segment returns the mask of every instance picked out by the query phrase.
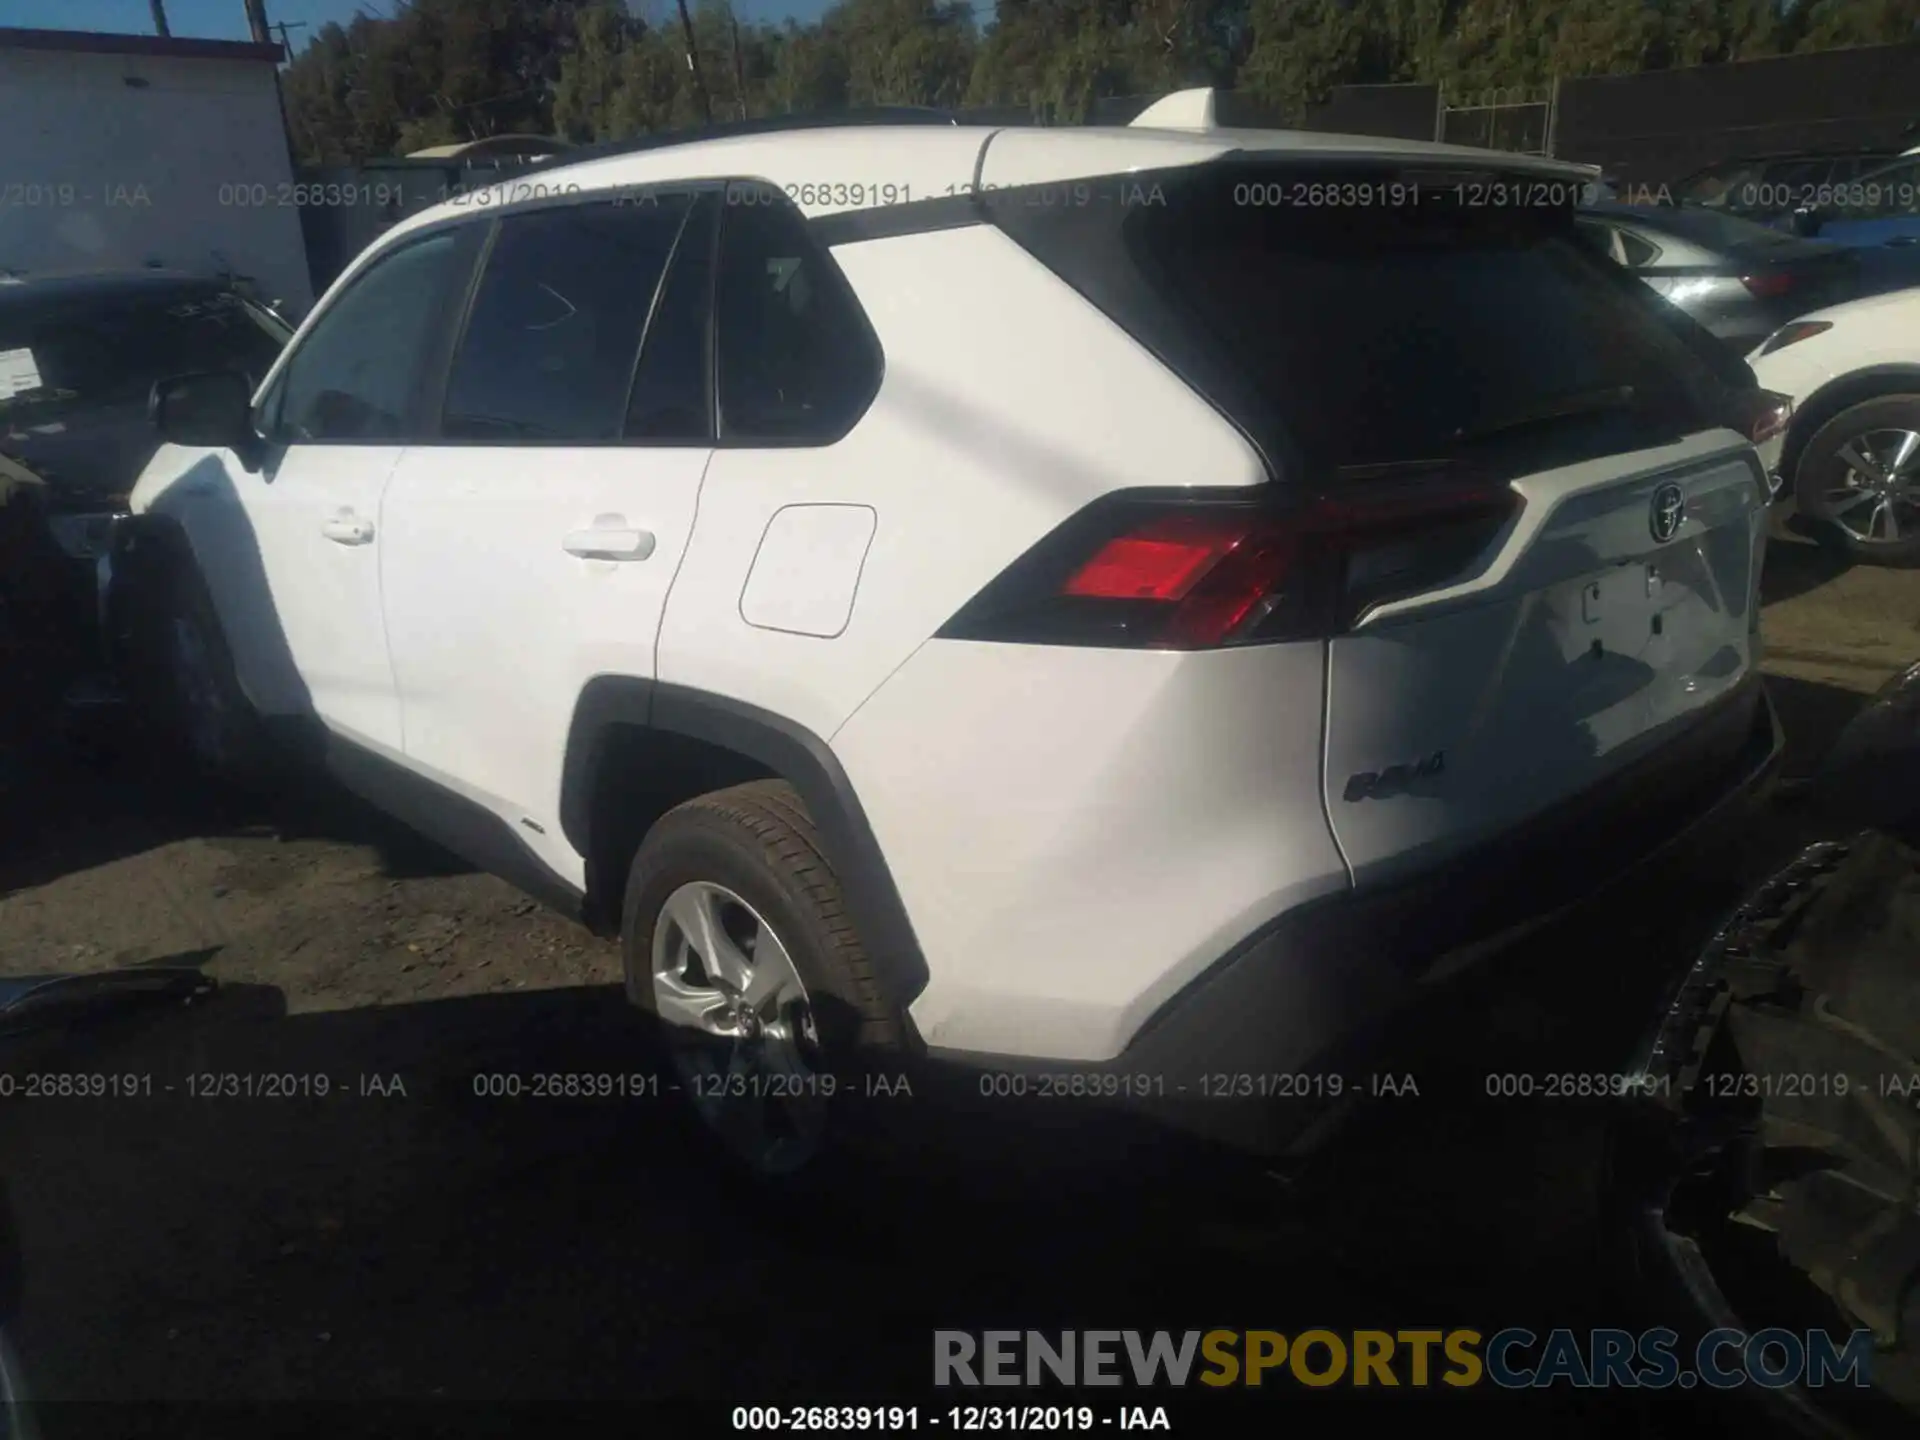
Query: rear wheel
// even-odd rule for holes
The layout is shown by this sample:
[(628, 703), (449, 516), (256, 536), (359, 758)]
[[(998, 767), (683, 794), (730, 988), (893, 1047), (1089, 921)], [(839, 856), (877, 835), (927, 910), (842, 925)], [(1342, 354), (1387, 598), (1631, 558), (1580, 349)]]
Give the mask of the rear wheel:
[(1822, 540), (1865, 562), (1904, 566), (1920, 565), (1920, 395), (1892, 395), (1857, 404), (1833, 418), (1808, 440), (1794, 479), (1798, 509), (1814, 524)]
[(651, 829), (631, 864), (622, 932), (629, 999), (655, 1018), (670, 1070), (704, 1136), (737, 1166), (761, 1180), (789, 1177), (814, 1167), (859, 1099), (859, 1058), (872, 1044), (892, 1042), (898, 1032), (804, 807), (789, 785), (757, 781), (698, 798), (672, 810)]

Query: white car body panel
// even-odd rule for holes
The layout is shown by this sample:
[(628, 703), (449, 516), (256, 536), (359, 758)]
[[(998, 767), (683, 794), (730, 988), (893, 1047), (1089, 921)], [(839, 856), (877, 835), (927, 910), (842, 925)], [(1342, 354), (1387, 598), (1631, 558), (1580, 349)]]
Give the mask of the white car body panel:
[[(1528, 504), (1498, 554), (1474, 581), (1379, 607), (1329, 645), (1326, 804), (1334, 831), (1359, 887), (1384, 883), (1428, 867), (1593, 785), (1646, 748), (1642, 742), (1671, 722), (1701, 710), (1745, 680), (1755, 664), (1751, 606), (1764, 537), (1765, 498), (1740, 437), (1721, 430), (1636, 455), (1607, 457), (1514, 481)], [(1445, 754), (1443, 776), (1388, 800), (1344, 798), (1346, 779), (1435, 754)], [(1665, 482), (1680, 485), (1686, 509), (1677, 534), (1662, 544), (1648, 533), (1652, 495)]]
[(1153, 1011), (1266, 920), (1307, 899), (1345, 889), (1349, 878), (1320, 813), (1317, 752), (1324, 646), (1311, 643), (1185, 654), (933, 641), (916, 653), (832, 741), (888, 856), (932, 975), (910, 1013), (929, 1044), (1001, 1054), (1098, 1061), (1116, 1056)]
[(1792, 397), (1798, 407), (1830, 381), (1881, 364), (1920, 364), (1920, 287), (1860, 299), (1803, 316), (1794, 323), (1821, 322), (1833, 327), (1766, 355), (1764, 345), (1747, 359), (1762, 387)]
[[(886, 677), (1006, 565), (1073, 512), (1109, 490), (1147, 486), (1259, 484), (1265, 475), (1251, 447), (1223, 418), (1108, 320), (999, 232), (984, 227), (844, 245), (833, 250), (887, 353), (880, 394), (850, 434), (833, 446), (789, 449), (722, 448), (714, 454), (700, 501), (700, 518), (659, 637), (659, 679), (754, 704), (829, 738)], [(879, 517), (848, 626), (832, 641), (756, 627), (742, 618), (740, 602), (759, 537), (784, 505), (870, 505)], [(972, 279), (966, 287), (925, 283), (925, 278), (964, 270)], [(1031, 395), (1050, 397), (1045, 425), (1034, 423)], [(1098, 351), (1099, 368), (1091, 373), (1085, 357)]]
[[(677, 566), (685, 552), (710, 452), (706, 447), (521, 447), (441, 444), (409, 448), (387, 488), (381, 557), (388, 635), (408, 758), (422, 767), (458, 779), (467, 794), (498, 814), (570, 883), (582, 884), (583, 860), (560, 832), (561, 775), (575, 703), (587, 682), (600, 675), (651, 678), (657, 635)], [(653, 538), (645, 558), (626, 560), (575, 555), (563, 547), (569, 536), (594, 529), (636, 530)]]
[[(161, 512), (179, 520), (218, 611), (242, 690), (266, 715), (316, 714), (330, 729), (385, 752), (401, 749), (400, 708), (387, 651), (380, 573), (382, 497), (404, 447), (396, 445), (298, 445), (286, 448), (273, 470), (251, 475), (227, 452), (162, 446), (137, 483), (129, 499), (133, 513)], [(342, 543), (326, 534), (344, 518), (371, 527), (366, 543)]]

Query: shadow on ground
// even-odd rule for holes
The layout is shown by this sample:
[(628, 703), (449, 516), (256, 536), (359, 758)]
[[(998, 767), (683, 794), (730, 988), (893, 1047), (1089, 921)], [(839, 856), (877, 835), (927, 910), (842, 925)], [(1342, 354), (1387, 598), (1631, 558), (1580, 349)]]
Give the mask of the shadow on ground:
[[(1504, 1103), (1492, 1131), (1474, 1131), (1437, 1097), (1395, 1151), (1393, 1176), (1367, 1185), (1367, 1206), (1338, 1233), (1318, 1216), (1225, 1237), (1209, 1190), (1154, 1146), (1082, 1153), (1053, 1139), (1022, 1151), (1011, 1111), (917, 1117), (921, 1144), (855, 1165), (840, 1182), (774, 1195), (728, 1179), (684, 1131), (671, 1097), (651, 1092), (644, 1041), (616, 990), (584, 989), (289, 1017), (273, 989), (234, 987), (193, 1008), (115, 1020), (81, 1035), (43, 1037), (9, 1057), (8, 1075), (84, 1072), (117, 1076), (129, 1096), (13, 1105), (0, 1121), (27, 1268), (20, 1350), (43, 1398), (57, 1401), (451, 1397), (488, 1402), (691, 1399), (710, 1404), (716, 1433), (737, 1402), (861, 1400), (928, 1383), (933, 1328), (1393, 1326), (1411, 1315), (1436, 1324), (1595, 1323), (1604, 1291), (1561, 1236), (1521, 1218), (1565, 1204), (1552, 1149), (1529, 1152), (1524, 1179), (1500, 1178), (1507, 1209), (1479, 1212), (1461, 1188), (1486, 1145), (1510, 1152), (1529, 1117), (1564, 1138), (1591, 1127)], [(488, 1096), (489, 1076), (511, 1076), (525, 1089), (544, 1073), (629, 1076), (627, 1097), (595, 1100)], [(1227, 1418), (1226, 1404), (1182, 1394), (1174, 1410)], [(1298, 1390), (1289, 1411), (1321, 1402)]]
[(326, 778), (288, 763), (281, 787), (268, 795), (214, 791), (180, 769), (126, 717), (96, 719), (84, 727), (47, 721), (0, 723), (0, 805), (8, 822), (0, 830), (0, 897), (183, 839), (270, 834), (284, 840), (318, 839), (371, 848), (389, 879), (471, 874), (472, 866), (367, 805)]
[(1773, 539), (1768, 547), (1762, 578), (1762, 604), (1770, 605), (1806, 594), (1827, 584), (1851, 568), (1853, 562), (1844, 552), (1833, 546), (1819, 543), (1796, 515), (1785, 522), (1787, 534)]
[(1859, 692), (1828, 684), (1777, 675), (1767, 675), (1765, 683), (1781, 721), (1787, 739), (1782, 765), (1783, 774), (1789, 778), (1802, 779), (1812, 774), (1846, 725), (1866, 706), (1870, 697)]

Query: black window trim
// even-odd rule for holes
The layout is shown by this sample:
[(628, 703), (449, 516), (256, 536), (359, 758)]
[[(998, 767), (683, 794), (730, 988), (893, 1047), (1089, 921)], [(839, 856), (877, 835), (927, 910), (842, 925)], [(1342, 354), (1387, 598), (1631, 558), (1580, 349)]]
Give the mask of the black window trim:
[[(702, 437), (695, 439), (658, 440), (629, 436), (626, 429), (631, 422), (633, 402), (648, 344), (653, 338), (655, 324), (676, 275), (676, 263), (707, 197), (694, 194), (682, 216), (642, 322), (640, 336), (629, 365), (626, 383), (622, 391), (619, 444), (656, 448), (709, 448), (714, 434), (714, 400), (711, 370), (711, 268), (709, 272), (709, 291), (704, 308), (702, 366), (704, 372)], [(717, 235), (717, 218), (708, 233)]]
[[(832, 255), (831, 231), (808, 217), (776, 186), (772, 204), (792, 214), (813, 255), (850, 309), (873, 358), (873, 384), (865, 400), (833, 434), (789, 437), (730, 437), (724, 434), (719, 397), (718, 288), (728, 206), (722, 204), (708, 232), (711, 246), (705, 322), (708, 440), (653, 440), (623, 435), (613, 439), (587, 440), (504, 437), (478, 440), (442, 434), (443, 409), (452, 366), (465, 333), (485, 265), (502, 221), (532, 212), (594, 204), (633, 203), (634, 197), (676, 193), (694, 196), (649, 311), (636, 359), (636, 368), (683, 237), (703, 194), (730, 194), (736, 186), (753, 185), (756, 195), (768, 190), (765, 180), (747, 175), (689, 177), (551, 193), (513, 201), (474, 206), (474, 213), (450, 215), (416, 228), (394, 243), (381, 245), (350, 283), (325, 298), (303, 324), (296, 343), (290, 340), (265, 383), (254, 409), (254, 427), (268, 445), (367, 447), (398, 444), (423, 448), (631, 449), (686, 449), (777, 450), (826, 448), (841, 442), (865, 419), (885, 382), (886, 352), (854, 288)], [(413, 437), (399, 441), (350, 438), (292, 441), (276, 434), (266, 421), (284, 397), (285, 377), (314, 330), (364, 275), (393, 255), (451, 230), (485, 231), (476, 253), (469, 253), (464, 298), (433, 337), (412, 404), (421, 407), (410, 418)], [(941, 206), (935, 228), (948, 228), (953, 222), (952, 206)]]

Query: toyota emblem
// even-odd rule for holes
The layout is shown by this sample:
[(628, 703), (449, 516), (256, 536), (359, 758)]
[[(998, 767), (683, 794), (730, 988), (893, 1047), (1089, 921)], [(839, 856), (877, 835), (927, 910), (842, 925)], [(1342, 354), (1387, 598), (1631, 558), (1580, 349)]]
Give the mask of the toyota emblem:
[(1667, 482), (1654, 491), (1650, 507), (1649, 524), (1652, 537), (1658, 542), (1663, 544), (1673, 539), (1683, 524), (1686, 506), (1683, 493), (1679, 485)]

